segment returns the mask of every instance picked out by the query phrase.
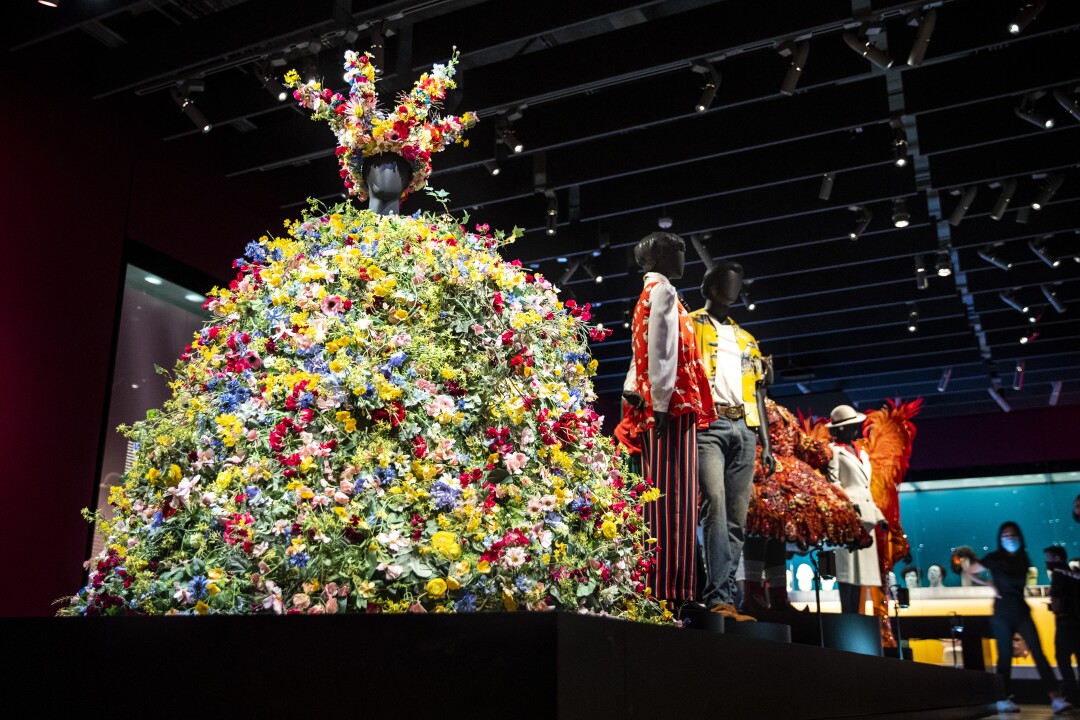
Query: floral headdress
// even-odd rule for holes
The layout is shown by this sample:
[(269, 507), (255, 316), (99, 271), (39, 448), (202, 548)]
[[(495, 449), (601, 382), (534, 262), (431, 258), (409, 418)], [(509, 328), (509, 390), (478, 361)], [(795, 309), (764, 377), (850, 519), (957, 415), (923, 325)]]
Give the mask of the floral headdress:
[(351, 87), (348, 98), (325, 88), (317, 80), (301, 83), (299, 74), (293, 69), (284, 76), (286, 82), (301, 105), (313, 110), (313, 118), (327, 121), (337, 137), (338, 145), (336, 152), (345, 186), (352, 195), (364, 200), (369, 196), (362, 172), (362, 159), (383, 153), (392, 153), (402, 156), (412, 168), (412, 178), (403, 195), (425, 187), (432, 170), (430, 159), (432, 154), (459, 140), (462, 133), (476, 123), (476, 113), (442, 117), (435, 114), (448, 89), (457, 87), (452, 78), (459, 55), (455, 47), (449, 64), (434, 64), (432, 71), (421, 76), (408, 94), (401, 93), (395, 108), (390, 112), (379, 109), (375, 83), (378, 75), (370, 53), (359, 54), (351, 50), (345, 52), (345, 78)]

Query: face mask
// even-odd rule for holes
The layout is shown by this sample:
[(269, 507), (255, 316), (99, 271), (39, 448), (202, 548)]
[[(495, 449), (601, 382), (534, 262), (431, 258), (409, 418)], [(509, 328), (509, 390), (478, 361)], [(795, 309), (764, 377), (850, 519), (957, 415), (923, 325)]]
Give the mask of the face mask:
[(1005, 551), (1012, 553), (1019, 551), (1021, 547), (1021, 541), (1017, 538), (1001, 538), (1001, 545)]

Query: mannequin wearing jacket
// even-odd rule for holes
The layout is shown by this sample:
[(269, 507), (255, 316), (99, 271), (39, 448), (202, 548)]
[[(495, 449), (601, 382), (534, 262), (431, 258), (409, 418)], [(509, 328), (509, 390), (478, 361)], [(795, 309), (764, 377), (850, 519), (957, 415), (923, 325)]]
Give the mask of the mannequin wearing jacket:
[(696, 430), (698, 423), (711, 423), (715, 418), (709, 382), (702, 365), (690, 319), (670, 281), (682, 278), (685, 262), (685, 244), (678, 235), (658, 231), (643, 238), (635, 248), (635, 259), (645, 271), (644, 288), (634, 310), (632, 329), (633, 366), (626, 382), (642, 399), (641, 407), (630, 410), (631, 423), (641, 438), (643, 476), (662, 493), (659, 500), (646, 504), (645, 518), (656, 541), (654, 563), (647, 579), (655, 597), (678, 604), (693, 600), (697, 582), (695, 549), (698, 518), (698, 480)]
[[(866, 416), (847, 405), (840, 405), (833, 410), (827, 427), (834, 440), (832, 445), (833, 457), (828, 466), (828, 477), (831, 482), (839, 484), (854, 506), (867, 529), (872, 530), (875, 526), (888, 524), (873, 500), (870, 483), (871, 467), (869, 456), (865, 451), (854, 447), (854, 440), (860, 435)], [(869, 547), (859, 550), (841, 550), (837, 552), (837, 579), (842, 613), (862, 613), (867, 587), (878, 588), (882, 585), (877, 549), (873, 543)]]

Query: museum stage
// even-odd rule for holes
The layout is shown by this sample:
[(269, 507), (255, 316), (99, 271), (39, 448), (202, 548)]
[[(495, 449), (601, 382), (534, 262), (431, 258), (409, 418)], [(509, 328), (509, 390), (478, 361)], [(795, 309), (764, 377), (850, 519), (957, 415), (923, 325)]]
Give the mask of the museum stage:
[(1000, 681), (991, 673), (939, 667), (812, 645), (761, 639), (732, 628), (727, 632), (654, 626), (587, 616), (552, 613), (252, 617), (3, 618), (0, 625), (10, 669), (1, 678), (2, 695), (8, 704), (30, 702), (37, 711), (73, 709), (170, 717), (268, 713), (307, 716), (328, 711), (359, 717), (586, 718), (973, 718), (990, 715)]

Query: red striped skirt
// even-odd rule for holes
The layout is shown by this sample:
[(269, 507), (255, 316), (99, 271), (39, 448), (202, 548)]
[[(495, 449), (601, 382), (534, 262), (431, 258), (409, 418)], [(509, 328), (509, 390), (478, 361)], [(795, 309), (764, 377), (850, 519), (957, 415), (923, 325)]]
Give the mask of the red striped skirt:
[(643, 474), (661, 493), (659, 500), (645, 505), (645, 519), (656, 542), (654, 546), (656, 565), (649, 575), (647, 583), (653, 590), (654, 597), (679, 603), (693, 598), (697, 587), (696, 568), (696, 531), (698, 523), (698, 485), (696, 417), (693, 413), (670, 418), (666, 429), (660, 435), (653, 429), (647, 430), (642, 447)]

